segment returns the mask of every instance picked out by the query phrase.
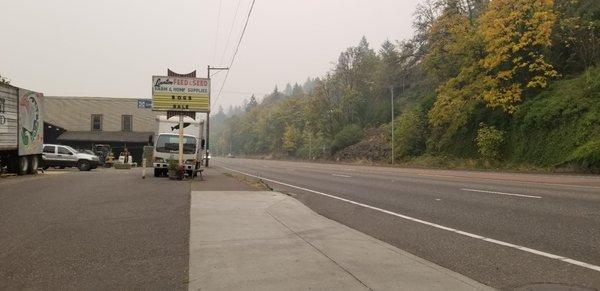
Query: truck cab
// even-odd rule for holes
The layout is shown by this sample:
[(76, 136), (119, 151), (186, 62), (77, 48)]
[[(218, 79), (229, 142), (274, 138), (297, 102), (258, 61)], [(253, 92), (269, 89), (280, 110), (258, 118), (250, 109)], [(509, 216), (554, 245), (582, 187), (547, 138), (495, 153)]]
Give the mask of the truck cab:
[[(155, 177), (167, 176), (170, 161), (174, 162), (178, 162), (179, 154), (179, 121), (175, 118), (169, 119), (165, 116), (158, 116), (156, 119), (156, 129), (154, 137), (153, 162), (154, 172)], [(204, 123), (201, 121), (193, 120), (192, 118), (186, 117), (184, 121), (183, 157), (185, 170), (188, 174), (193, 176), (200, 167), (202, 163), (203, 127)]]
[[(178, 161), (179, 147), (179, 134), (164, 133), (157, 136), (153, 152), (154, 160), (153, 164), (155, 177), (163, 176), (167, 176), (169, 160)], [(201, 153), (200, 152), (198, 139), (194, 136), (190, 135), (184, 135), (183, 150), (184, 167), (186, 171), (193, 174), (195, 170), (199, 168), (200, 164), (198, 157)]]

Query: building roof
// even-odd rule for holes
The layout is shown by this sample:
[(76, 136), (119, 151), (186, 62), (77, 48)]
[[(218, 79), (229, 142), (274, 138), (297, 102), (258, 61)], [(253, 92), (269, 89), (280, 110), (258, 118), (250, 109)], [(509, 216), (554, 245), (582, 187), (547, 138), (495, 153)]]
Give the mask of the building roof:
[(104, 142), (118, 142), (141, 143), (147, 143), (151, 135), (153, 135), (153, 132), (124, 132), (120, 131), (116, 132), (100, 131), (67, 131), (60, 135), (58, 138), (59, 141), (81, 141)]

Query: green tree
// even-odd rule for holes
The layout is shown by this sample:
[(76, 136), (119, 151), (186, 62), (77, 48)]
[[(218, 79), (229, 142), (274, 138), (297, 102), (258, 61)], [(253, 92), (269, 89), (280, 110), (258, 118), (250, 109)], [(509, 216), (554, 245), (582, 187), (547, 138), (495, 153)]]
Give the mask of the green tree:
[(250, 112), (253, 109), (258, 105), (258, 103), (254, 95), (255, 94), (253, 94), (250, 99), (246, 105), (245, 110), (246, 112)]
[(411, 156), (417, 156), (421, 154), (425, 151), (426, 131), (426, 127), (427, 125), (426, 120), (422, 113), (419, 109), (412, 109), (405, 112), (395, 119), (394, 142), (395, 158), (403, 158)]
[(332, 148), (334, 152), (338, 151), (346, 147), (354, 144), (360, 141), (363, 135), (363, 131), (362, 131), (361, 127), (355, 124), (350, 124), (345, 126), (342, 130), (335, 135)]
[(297, 136), (298, 134), (296, 128), (290, 125), (287, 125), (283, 136), (283, 148), (289, 155), (293, 155), (295, 152), (297, 148)]
[(552, 38), (553, 46), (552, 51), (553, 61), (557, 68), (561, 68), (561, 73), (577, 73), (600, 63), (600, 1), (594, 0), (555, 0), (555, 10), (557, 15), (557, 19), (554, 29)]
[(482, 158), (487, 161), (492, 161), (500, 159), (500, 150), (502, 143), (504, 139), (504, 133), (493, 126), (488, 126), (482, 123), (478, 131), (476, 140), (479, 153)]
[[(436, 152), (455, 140), (457, 131), (465, 126), (471, 117), (483, 91), (483, 86), (482, 82), (483, 70), (479, 64), (479, 60), (484, 56), (484, 46), (482, 37), (478, 32), (477, 22), (472, 18), (472, 14), (480, 12), (474, 8), (465, 9), (460, 1), (450, 1), (439, 18), (433, 24), (430, 32), (433, 44), (425, 57), (427, 70), (433, 72), (437, 80), (445, 80), (437, 89), (436, 99), (428, 113), (429, 123), (432, 127), (432, 134), (429, 142), (431, 151)], [(472, 4), (466, 7), (479, 7)]]

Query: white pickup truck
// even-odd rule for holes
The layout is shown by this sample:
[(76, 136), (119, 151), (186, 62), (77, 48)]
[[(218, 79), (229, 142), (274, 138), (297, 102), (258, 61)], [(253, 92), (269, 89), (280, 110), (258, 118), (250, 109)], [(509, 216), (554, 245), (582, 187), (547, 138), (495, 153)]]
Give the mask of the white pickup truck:
[[(169, 160), (178, 160), (179, 148), (179, 117), (175, 116), (168, 120), (165, 116), (157, 116), (155, 122), (155, 128), (153, 157), (154, 177), (166, 176), (168, 172), (168, 168)], [(184, 117), (184, 132), (183, 155), (185, 171), (189, 174), (194, 175), (201, 166), (202, 162), (203, 139), (204, 125), (203, 121), (194, 120), (189, 117)]]

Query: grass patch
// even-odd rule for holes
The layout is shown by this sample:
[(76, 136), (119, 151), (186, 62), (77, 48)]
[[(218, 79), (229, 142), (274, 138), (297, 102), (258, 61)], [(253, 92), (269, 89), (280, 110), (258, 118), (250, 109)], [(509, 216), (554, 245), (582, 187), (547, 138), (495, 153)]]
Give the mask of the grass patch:
[(250, 186), (251, 187), (259, 190), (272, 191), (273, 189), (261, 179), (251, 178), (250, 178), (245, 175), (235, 175), (231, 173), (227, 172), (223, 172), (222, 174), (228, 177), (233, 178), (237, 180)]

